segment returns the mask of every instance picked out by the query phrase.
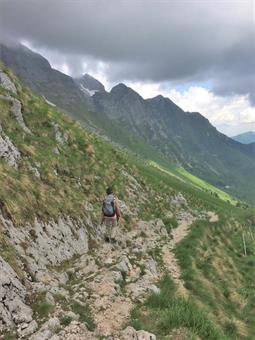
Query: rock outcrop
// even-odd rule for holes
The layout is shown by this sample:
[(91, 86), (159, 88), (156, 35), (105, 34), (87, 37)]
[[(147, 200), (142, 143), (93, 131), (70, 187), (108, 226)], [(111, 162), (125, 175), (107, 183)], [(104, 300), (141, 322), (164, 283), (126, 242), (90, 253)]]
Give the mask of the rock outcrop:
[(61, 145), (63, 145), (68, 141), (68, 137), (66, 133), (62, 132), (60, 128), (57, 124), (53, 124), (54, 129), (55, 133), (55, 138), (57, 142)]
[(27, 133), (31, 133), (31, 130), (26, 126), (22, 113), (22, 105), (20, 101), (8, 95), (6, 96), (0, 95), (0, 99), (1, 99), (10, 103), (11, 103), (11, 111), (13, 115), (23, 130)]
[(21, 158), (21, 155), (19, 151), (12, 142), (9, 138), (10, 137), (6, 136), (2, 129), (1, 124), (0, 127), (0, 158), (4, 159), (10, 166), (17, 167), (19, 159)]
[(15, 227), (11, 220), (5, 219), (1, 214), (0, 219), (4, 230), (8, 236), (10, 242), (20, 255), (26, 259), (28, 268), (40, 281), (46, 280), (47, 282), (48, 275), (46, 275), (48, 265), (57, 265), (69, 259), (75, 255), (83, 253), (88, 250), (88, 234), (87, 230), (91, 225), (91, 221), (88, 219), (84, 221), (80, 220), (74, 221), (68, 217), (61, 217), (56, 221), (44, 222), (37, 220), (32, 224), (27, 224), (19, 228)]
[(25, 326), (30, 328), (31, 334), (37, 327), (37, 323), (33, 319), (33, 311), (25, 302), (27, 292), (25, 287), (20, 281), (17, 275), (8, 263), (0, 256), (0, 332), (7, 328), (12, 328), (18, 326), (18, 325)]
[(14, 83), (8, 75), (8, 74), (0, 70), (0, 83), (4, 88), (10, 92), (10, 94), (4, 95), (0, 95), (0, 99), (11, 103), (11, 111), (17, 121), (23, 130), (27, 133), (31, 133), (30, 129), (27, 127), (24, 121), (22, 113), (22, 105), (20, 101), (12, 96), (10, 95), (13, 94), (17, 94), (17, 90), (16, 87)]
[(0, 71), (0, 85), (1, 85), (7, 90), (16, 94), (17, 92), (16, 86), (15, 85), (11, 80), (9, 76), (4, 72), (1, 69)]
[(156, 340), (156, 336), (154, 334), (147, 332), (143, 330), (136, 331), (133, 327), (127, 327), (121, 334), (120, 340)]

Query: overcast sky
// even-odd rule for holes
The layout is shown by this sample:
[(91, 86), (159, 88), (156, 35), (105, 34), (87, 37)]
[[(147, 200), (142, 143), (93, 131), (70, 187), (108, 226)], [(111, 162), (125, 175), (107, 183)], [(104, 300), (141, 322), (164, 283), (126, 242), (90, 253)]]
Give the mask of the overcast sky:
[(255, 128), (255, 0), (196, 0), (157, 0), (0, 0), (0, 25), (1, 39), (10, 39), (23, 42), (45, 56), (55, 68), (74, 76), (88, 72), (103, 81), (108, 89), (118, 82), (124, 82), (135, 89), (144, 97), (150, 97), (160, 93), (171, 98), (186, 111), (199, 111), (224, 132), (230, 134)]

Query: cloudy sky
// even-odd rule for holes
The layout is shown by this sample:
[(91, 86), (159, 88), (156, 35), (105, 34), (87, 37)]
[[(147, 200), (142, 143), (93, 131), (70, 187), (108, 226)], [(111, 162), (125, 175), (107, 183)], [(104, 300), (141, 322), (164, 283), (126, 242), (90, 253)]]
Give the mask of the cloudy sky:
[(255, 130), (255, 0), (249, 0), (39, 0), (0, 0), (0, 25), (1, 39), (19, 41), (44, 55), (50, 62), (53, 67), (74, 76), (87, 72), (102, 80), (108, 89), (119, 82), (123, 82), (137, 90), (145, 98), (152, 97), (160, 93), (168, 97), (187, 111), (199, 111), (222, 131), (230, 135), (249, 130)]

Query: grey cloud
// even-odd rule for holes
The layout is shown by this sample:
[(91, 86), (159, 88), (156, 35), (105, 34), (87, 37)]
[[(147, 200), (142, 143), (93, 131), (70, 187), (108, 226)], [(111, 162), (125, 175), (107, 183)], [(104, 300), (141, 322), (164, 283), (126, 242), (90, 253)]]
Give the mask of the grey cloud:
[(250, 93), (251, 101), (255, 104), (253, 81), (255, 76), (254, 17), (254, 0), (232, 1), (189, 1), (179, 0), (166, 1), (144, 0), (94, 0), (76, 1), (46, 0), (1, 0), (0, 5), (1, 18), (0, 23), (0, 32), (17, 40), (26, 39), (37, 49), (43, 50), (53, 63), (57, 64), (63, 61), (68, 64), (72, 73), (78, 74), (85, 60), (89, 69), (96, 69), (100, 61), (105, 63), (108, 67), (105, 72), (110, 81), (114, 82), (127, 80), (132, 81), (172, 82), (177, 83), (200, 80), (204, 81), (209, 79), (213, 81), (215, 92), (224, 95), (228, 93)]

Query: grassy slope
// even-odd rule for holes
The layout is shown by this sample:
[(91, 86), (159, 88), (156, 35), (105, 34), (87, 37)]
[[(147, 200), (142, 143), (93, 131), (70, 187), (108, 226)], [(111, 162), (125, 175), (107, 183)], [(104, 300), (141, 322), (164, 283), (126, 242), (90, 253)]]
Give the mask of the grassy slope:
[[(159, 170), (147, 164), (143, 160), (132, 155), (105, 142), (92, 133), (88, 132), (55, 108), (50, 106), (42, 99), (33, 95), (14, 78), (18, 89), (18, 98), (22, 101), (24, 119), (33, 134), (25, 134), (15, 119), (10, 113), (10, 105), (1, 99), (0, 111), (2, 128), (21, 152), (22, 156), (18, 169), (11, 168), (4, 161), (0, 160), (0, 178), (1, 182), (0, 193), (1, 204), (5, 211), (15, 222), (20, 223), (32, 219), (36, 216), (46, 219), (51, 217), (55, 218), (60, 214), (68, 214), (74, 217), (86, 215), (84, 204), (88, 201), (100, 210), (101, 200), (106, 186), (114, 182), (118, 195), (128, 201), (129, 180), (122, 174), (123, 169), (138, 179), (143, 179), (143, 187), (147, 184), (151, 187), (156, 180), (154, 190), (161, 189), (169, 193), (176, 191), (184, 191), (188, 196), (193, 197), (195, 192), (204, 201), (205, 195), (210, 202), (215, 199), (196, 189), (188, 183), (184, 183), (175, 178), (169, 178)], [(67, 135), (68, 141), (62, 145), (55, 140), (54, 124), (58, 125), (60, 130)], [(31, 165), (39, 170), (41, 178), (37, 178), (30, 169)], [(0, 91), (3, 95), (6, 91), (0, 87)], [(168, 209), (162, 202), (162, 209)], [(164, 176), (168, 181), (164, 185)], [(56, 147), (60, 152), (56, 155)]]
[[(224, 204), (216, 204), (210, 202), (209, 206), (218, 212), (221, 221), (209, 225), (205, 221), (199, 220), (194, 223), (188, 236), (176, 247), (175, 252), (182, 269), (182, 275), (189, 298), (185, 298), (178, 293), (175, 286), (170, 277), (164, 277), (160, 283), (161, 289), (160, 294), (152, 294), (143, 305), (136, 307), (133, 312), (131, 324), (138, 329), (145, 329), (158, 335), (159, 340), (163, 339), (178, 338), (181, 334), (181, 339), (212, 339), (216, 340), (229, 339), (255, 339), (254, 319), (255, 305), (254, 285), (255, 279), (254, 269), (255, 261), (255, 217), (254, 210), (238, 211), (234, 207), (224, 208)], [(244, 250), (243, 237), (246, 245), (246, 255)]]
[[(26, 123), (32, 131), (31, 135), (25, 134), (11, 115), (9, 104), (0, 99), (0, 115), (2, 128), (22, 153), (22, 159), (17, 170), (9, 167), (4, 161), (0, 160), (0, 201), (2, 209), (17, 225), (32, 220), (37, 216), (43, 219), (56, 218), (61, 214), (69, 215), (75, 218), (88, 215), (97, 223), (100, 214), (101, 200), (106, 185), (114, 183), (117, 195), (131, 205), (133, 198), (129, 197), (129, 179), (123, 171), (127, 172), (137, 179), (146, 194), (149, 201), (140, 205), (139, 218), (148, 220), (157, 217), (164, 218), (170, 210), (174, 211), (169, 202), (170, 197), (181, 190), (193, 211), (210, 210), (216, 211), (221, 217), (220, 224), (210, 225), (204, 221), (193, 226), (191, 234), (178, 246), (176, 252), (183, 270), (183, 277), (190, 292), (190, 300), (186, 301), (182, 297), (178, 297), (170, 278), (163, 279), (161, 294), (150, 298), (145, 307), (146, 313), (141, 313), (139, 307), (136, 312), (136, 326), (142, 325), (146, 329), (152, 328), (151, 318), (157, 317), (152, 330), (163, 338), (174, 328), (184, 327), (188, 340), (199, 335), (201, 339), (216, 339), (231, 338), (230, 333), (246, 339), (255, 334), (250, 316), (254, 311), (254, 304), (253, 288), (254, 246), (251, 242), (250, 230), (254, 228), (254, 211), (237, 209), (226, 202), (197, 187), (168, 174), (122, 150), (117, 149), (91, 133), (87, 132), (54, 108), (46, 104), (43, 99), (34, 96), (14, 78), (19, 91), (18, 96), (23, 104), (23, 113)], [(18, 272), (18, 267), (15, 261), (15, 252), (2, 236), (0, 240), (1, 248), (0, 252)], [(60, 130), (68, 135), (68, 141), (62, 145), (56, 143), (53, 122), (58, 124)], [(248, 255), (244, 258), (242, 246), (242, 229), (237, 223), (246, 227), (245, 234)], [(89, 201), (95, 208), (93, 214), (86, 211), (85, 206)], [(40, 171), (41, 179), (37, 178), (30, 169), (31, 165)], [(7, 92), (0, 87), (1, 94)], [(56, 155), (56, 147), (60, 153)], [(126, 219), (127, 224), (132, 222)]]
[(183, 168), (172, 167), (171, 170), (163, 168), (158, 164), (152, 161), (148, 163), (161, 171), (166, 173), (173, 177), (177, 178), (181, 181), (183, 181), (190, 184), (194, 184), (196, 187), (211, 193), (212, 194), (214, 194), (222, 200), (228, 202), (232, 204), (237, 204), (238, 201), (227, 193), (222, 190), (221, 190), (201, 179), (196, 176), (193, 175), (187, 171)]

